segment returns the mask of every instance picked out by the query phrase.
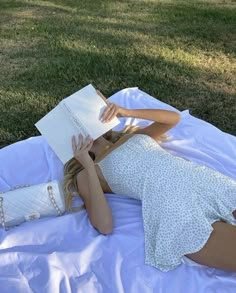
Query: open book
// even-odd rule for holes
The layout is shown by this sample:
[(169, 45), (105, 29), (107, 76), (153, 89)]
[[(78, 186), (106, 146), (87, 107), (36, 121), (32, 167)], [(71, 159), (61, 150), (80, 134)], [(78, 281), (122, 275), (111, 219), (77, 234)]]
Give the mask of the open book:
[(95, 88), (90, 84), (68, 97), (63, 99), (58, 105), (35, 124), (35, 125), (42, 135), (47, 141), (59, 158), (64, 164), (73, 157), (73, 153), (71, 139), (74, 134), (76, 136), (76, 140), (78, 143), (78, 134), (81, 133), (84, 137), (89, 134), (92, 138), (94, 140), (116, 126), (120, 123), (119, 119), (115, 117), (110, 122), (103, 123), (99, 120), (103, 112), (107, 105), (103, 98), (97, 93)]

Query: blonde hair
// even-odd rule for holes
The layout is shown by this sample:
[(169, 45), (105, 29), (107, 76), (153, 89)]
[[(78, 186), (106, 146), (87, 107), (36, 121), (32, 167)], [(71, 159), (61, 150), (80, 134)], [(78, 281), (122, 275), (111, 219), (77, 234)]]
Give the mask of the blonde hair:
[[(78, 196), (79, 192), (77, 184), (77, 177), (78, 173), (84, 169), (82, 165), (74, 158), (73, 158), (67, 162), (64, 167), (64, 173), (63, 188), (65, 196), (65, 199), (66, 209), (68, 212), (77, 211), (81, 210), (85, 208), (84, 204), (78, 208), (72, 208), (72, 204), (73, 198), (76, 194)], [(137, 126), (128, 125), (120, 132), (111, 130), (104, 134), (103, 137), (109, 141), (113, 143), (117, 142), (124, 135), (133, 133), (139, 129), (141, 128)], [(160, 136), (158, 142), (163, 142), (167, 140), (168, 140), (169, 136), (165, 134)], [(95, 157), (93, 153), (89, 151), (89, 153), (93, 160), (95, 160)]]

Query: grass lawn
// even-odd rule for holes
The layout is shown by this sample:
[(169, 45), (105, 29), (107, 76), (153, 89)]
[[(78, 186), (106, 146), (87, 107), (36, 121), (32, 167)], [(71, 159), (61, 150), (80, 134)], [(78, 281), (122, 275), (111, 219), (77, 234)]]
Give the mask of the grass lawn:
[(199, 1), (161, 0), (46, 0), (0, 0), (0, 104), (1, 108), (0, 123), (0, 147), (39, 134), (34, 124), (61, 100), (91, 82), (108, 97), (120, 89), (136, 86), (155, 97), (181, 110), (189, 109), (191, 114), (211, 123), (223, 131), (236, 135), (236, 0), (205, 0)]

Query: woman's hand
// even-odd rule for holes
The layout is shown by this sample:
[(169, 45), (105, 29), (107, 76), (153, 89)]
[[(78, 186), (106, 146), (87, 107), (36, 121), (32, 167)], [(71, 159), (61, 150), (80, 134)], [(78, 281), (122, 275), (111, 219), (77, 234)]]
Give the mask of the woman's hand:
[(114, 118), (115, 116), (120, 117), (127, 117), (128, 115), (128, 109), (122, 107), (114, 103), (110, 103), (103, 95), (99, 90), (96, 90), (96, 91), (105, 102), (107, 105), (107, 106), (102, 115), (100, 119), (101, 119), (102, 122), (108, 122)]
[(111, 121), (114, 117), (124, 117), (128, 116), (128, 109), (122, 107), (114, 103), (108, 103), (108, 104), (101, 117), (101, 122), (107, 122)]
[(72, 138), (72, 146), (73, 152), (75, 159), (79, 161), (85, 169), (89, 168), (92, 165), (94, 165), (94, 163), (89, 154), (90, 153), (88, 153), (91, 148), (93, 144), (93, 142), (92, 138), (88, 135), (86, 136), (85, 141), (83, 141), (83, 137), (80, 133), (78, 136), (78, 144), (76, 144), (76, 139), (74, 135)]

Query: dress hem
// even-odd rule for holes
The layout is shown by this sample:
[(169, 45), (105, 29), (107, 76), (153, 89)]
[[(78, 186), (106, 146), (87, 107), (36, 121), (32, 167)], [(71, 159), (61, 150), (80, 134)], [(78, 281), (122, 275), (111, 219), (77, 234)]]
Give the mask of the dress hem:
[[(213, 231), (214, 230), (212, 226), (211, 226), (209, 230), (209, 231), (204, 239), (198, 247), (190, 252), (184, 252), (182, 256), (178, 258), (178, 260), (177, 262), (166, 265), (160, 264), (162, 263), (153, 262), (153, 261), (148, 259), (148, 256), (145, 256), (145, 264), (150, 265), (154, 267), (155, 267), (163, 272), (167, 272), (176, 268), (183, 263), (182, 260), (183, 257), (187, 255), (185, 254), (190, 254), (195, 253), (201, 250), (204, 246), (208, 240), (211, 235), (211, 234)], [(213, 223), (217, 221), (218, 220), (214, 221), (213, 222)]]
[[(228, 214), (221, 218), (223, 219), (216, 220), (212, 220), (210, 223), (209, 231), (207, 234), (207, 235), (198, 247), (190, 252), (186, 252), (179, 258), (177, 262), (169, 264), (170, 265), (164, 265), (160, 263), (154, 262), (153, 261), (148, 259), (148, 256), (145, 256), (145, 264), (150, 265), (164, 272), (167, 272), (176, 268), (183, 263), (182, 260), (182, 259), (184, 256), (188, 258), (186, 255), (195, 253), (199, 251), (204, 247), (211, 235), (211, 234), (214, 230), (214, 228), (212, 226), (213, 223), (224, 220), (229, 221), (226, 223), (236, 226), (236, 219), (235, 219), (233, 224), (229, 218), (229, 216), (230, 218), (232, 213), (226, 213)], [(197, 261), (190, 260), (200, 265), (203, 265), (196, 262)], [(234, 211), (235, 210), (231, 211), (234, 212)], [(233, 215), (232, 216), (234, 218)]]

